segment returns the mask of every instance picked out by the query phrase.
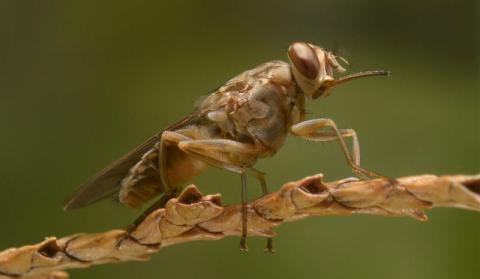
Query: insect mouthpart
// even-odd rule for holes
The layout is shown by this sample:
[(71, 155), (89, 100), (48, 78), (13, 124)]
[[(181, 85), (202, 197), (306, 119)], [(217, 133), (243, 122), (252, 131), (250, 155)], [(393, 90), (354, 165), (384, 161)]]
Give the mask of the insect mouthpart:
[(339, 84), (356, 79), (365, 77), (374, 76), (390, 76), (391, 72), (387, 70), (372, 70), (370, 71), (365, 71), (343, 76), (337, 79), (330, 81), (326, 81), (317, 91), (313, 93), (312, 98), (315, 99), (323, 95), (324, 95), (325, 91), (330, 88)]

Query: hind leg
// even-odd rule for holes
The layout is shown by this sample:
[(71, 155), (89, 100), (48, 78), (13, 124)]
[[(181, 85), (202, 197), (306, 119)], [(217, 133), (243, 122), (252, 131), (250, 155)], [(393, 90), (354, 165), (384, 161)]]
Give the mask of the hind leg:
[(158, 146), (159, 159), (158, 164), (158, 169), (161, 180), (162, 185), (164, 186), (165, 192), (159, 199), (148, 208), (127, 227), (126, 231), (126, 235), (120, 239), (117, 245), (120, 245), (126, 238), (130, 237), (131, 233), (144, 221), (147, 216), (156, 210), (164, 207), (168, 200), (178, 195), (181, 190), (177, 187), (172, 187), (168, 180), (166, 165), (166, 156), (165, 147), (169, 144), (176, 144), (183, 140), (193, 140), (181, 134), (167, 131), (164, 131), (161, 136)]

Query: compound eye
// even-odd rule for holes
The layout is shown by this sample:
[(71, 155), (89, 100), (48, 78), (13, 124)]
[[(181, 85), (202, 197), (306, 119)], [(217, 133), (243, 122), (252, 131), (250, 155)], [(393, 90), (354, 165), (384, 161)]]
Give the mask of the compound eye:
[(288, 55), (294, 66), (303, 76), (309, 79), (314, 79), (318, 76), (320, 69), (319, 61), (317, 56), (314, 50), (306, 43), (297, 42), (292, 44), (289, 48)]

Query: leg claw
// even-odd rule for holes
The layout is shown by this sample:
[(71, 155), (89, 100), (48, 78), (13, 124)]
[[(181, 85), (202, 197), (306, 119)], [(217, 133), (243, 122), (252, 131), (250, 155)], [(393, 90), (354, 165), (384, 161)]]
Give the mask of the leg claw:
[(273, 253), (271, 254), (275, 253), (275, 249), (273, 249), (273, 239), (271, 238), (267, 238), (267, 244), (264, 250), (265, 253)]

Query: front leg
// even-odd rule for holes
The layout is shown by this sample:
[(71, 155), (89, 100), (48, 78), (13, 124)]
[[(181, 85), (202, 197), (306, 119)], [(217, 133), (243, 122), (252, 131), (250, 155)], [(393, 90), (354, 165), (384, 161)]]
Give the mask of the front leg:
[[(347, 162), (355, 174), (361, 178), (376, 177), (385, 177), (374, 172), (364, 169), (360, 167), (360, 148), (357, 135), (353, 129), (338, 129), (333, 120), (324, 118), (308, 120), (293, 125), (290, 129), (290, 132), (294, 135), (313, 141), (329, 141), (338, 140), (342, 151), (344, 154)], [(351, 155), (345, 142), (345, 137), (352, 137), (353, 143), (353, 155)], [(330, 128), (330, 131), (321, 131), (325, 128)]]

